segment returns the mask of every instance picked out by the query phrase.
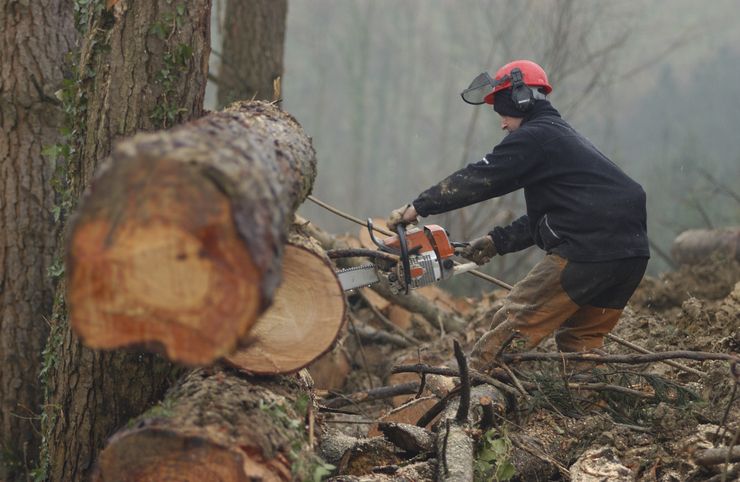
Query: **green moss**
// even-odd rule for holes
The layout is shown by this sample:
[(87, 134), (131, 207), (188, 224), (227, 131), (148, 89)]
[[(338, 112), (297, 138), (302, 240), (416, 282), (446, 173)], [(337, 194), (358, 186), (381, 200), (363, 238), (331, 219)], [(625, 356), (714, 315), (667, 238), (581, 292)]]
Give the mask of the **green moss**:
[(325, 461), (313, 452), (308, 444), (308, 434), (305, 428), (305, 420), (311, 400), (308, 394), (303, 393), (299, 395), (292, 404), (270, 404), (260, 401), (259, 408), (270, 415), (277, 425), (290, 431), (292, 439), (287, 456), (291, 464), (291, 472), (294, 480), (313, 481), (318, 482), (331, 475), (335, 467)]

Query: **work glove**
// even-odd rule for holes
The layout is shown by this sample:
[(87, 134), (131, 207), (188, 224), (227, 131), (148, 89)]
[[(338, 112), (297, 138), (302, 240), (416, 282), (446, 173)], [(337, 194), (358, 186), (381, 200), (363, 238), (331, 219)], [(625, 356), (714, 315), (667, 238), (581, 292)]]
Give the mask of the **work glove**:
[(398, 225), (415, 224), (418, 220), (416, 211), (412, 204), (407, 204), (392, 211), (389, 216), (386, 222), (387, 226), (390, 231), (395, 232)]
[(490, 235), (486, 235), (475, 239), (459, 250), (458, 254), (463, 257), (480, 265), (482, 265), (490, 261), (492, 257), (496, 256), (498, 253), (495, 245)]

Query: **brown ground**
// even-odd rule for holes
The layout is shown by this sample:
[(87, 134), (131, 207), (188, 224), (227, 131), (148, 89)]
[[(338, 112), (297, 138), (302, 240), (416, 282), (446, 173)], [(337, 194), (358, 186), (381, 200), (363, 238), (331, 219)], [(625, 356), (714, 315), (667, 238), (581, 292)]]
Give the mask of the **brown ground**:
[[(607, 365), (599, 380), (655, 395), (652, 399), (641, 399), (615, 392), (581, 392), (563, 389), (563, 377), (555, 363), (523, 363), (514, 367), (521, 379), (540, 386), (527, 399), (519, 398), (506, 415), (507, 422), (489, 436), (499, 439), (504, 451), (492, 461), (481, 463), (480, 480), (496, 480), (484, 470), (502, 469), (506, 463), (512, 463), (517, 473), (509, 480), (598, 480), (679, 481), (724, 480), (738, 480), (739, 464), (704, 467), (695, 464), (695, 455), (716, 445), (740, 444), (740, 396), (728, 362), (675, 360), (707, 374), (703, 378), (660, 363), (645, 365)], [(614, 334), (655, 352), (683, 350), (729, 353), (740, 352), (740, 262), (714, 259), (701, 266), (687, 266), (657, 278), (645, 278), (629, 304)], [(429, 328), (424, 322), (413, 318), (407, 331), (425, 342), (421, 352), (415, 347), (402, 350), (388, 345), (363, 343), (362, 354), (353, 335), (345, 336), (342, 347), (354, 368), (339, 392), (350, 393), (376, 386), (401, 383), (399, 376), (389, 377), (390, 367), (398, 363), (450, 364), (452, 340)], [(348, 436), (325, 457), (331, 463), (353, 443), (377, 434), (371, 422), (385, 415), (392, 407), (389, 400), (344, 407), (360, 415), (323, 414), (329, 431), (323, 440), (333, 440), (339, 432)], [(377, 458), (366, 464), (366, 474), (336, 475), (331, 481), (433, 480), (434, 462), (418, 457), (409, 463), (408, 455), (387, 457), (387, 445)], [(486, 327), (504, 291), (496, 291), (462, 310), (471, 327), (461, 341), (468, 350)], [(372, 324), (373, 315), (361, 301), (353, 309), (358, 319)], [(610, 341), (605, 347), (608, 353), (633, 354), (629, 349)], [(423, 395), (431, 397), (453, 379), (444, 379)], [(374, 467), (392, 464), (397, 466), (380, 475)], [(553, 340), (548, 340), (537, 350), (554, 351)], [(424, 408), (409, 416), (408, 422), (413, 424)], [(394, 400), (396, 405), (413, 397), (407, 394)], [(418, 376), (405, 374), (405, 380), (419, 380)], [(364, 423), (338, 423), (338, 420), (358, 422)]]

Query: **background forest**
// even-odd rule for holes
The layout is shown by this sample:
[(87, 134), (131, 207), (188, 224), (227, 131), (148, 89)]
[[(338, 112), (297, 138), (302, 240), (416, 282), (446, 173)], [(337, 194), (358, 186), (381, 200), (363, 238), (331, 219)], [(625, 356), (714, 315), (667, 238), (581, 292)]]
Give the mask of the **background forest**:
[[(361, 218), (382, 216), (463, 165), (479, 159), (503, 137), (495, 111), (462, 103), (458, 93), (482, 70), (492, 71), (513, 58), (529, 58), (543, 64), (555, 89), (549, 98), (570, 123), (645, 187), (648, 194), (649, 232), (654, 250), (648, 272), (654, 275), (670, 267), (666, 258), (676, 234), (690, 228), (736, 225), (740, 219), (736, 185), (740, 184), (740, 139), (735, 133), (740, 120), (740, 22), (735, 1), (718, 0), (708, 5), (682, 0), (589, 1), (405, 0), (292, 0), (288, 6), (283, 90), (284, 108), (295, 115), (314, 139), (320, 165), (314, 195)], [(482, 205), (425, 221), (443, 224), (455, 239), (468, 239), (519, 216), (524, 210), (520, 192)], [(527, 252), (494, 260), (487, 269), (513, 283), (538, 259), (539, 251), (534, 247)], [(333, 232), (356, 231), (357, 227), (307, 202), (301, 213)], [(213, 18), (214, 50), (219, 44), (218, 13), (224, 14), (217, 1)], [(467, 276), (458, 290), (470, 295)], [(211, 90), (207, 90), (206, 104), (215, 100)]]
[[(740, 140), (735, 132), (740, 121), (740, 23), (737, 0), (716, 0), (702, 4), (688, 0), (313, 0), (0, 0), (0, 367), (0, 481), (88, 480), (96, 469), (97, 457), (108, 439), (150, 409), (161, 409), (165, 395), (188, 370), (178, 362), (144, 350), (98, 350), (85, 345), (70, 325), (68, 239), (84, 192), (89, 192), (94, 175), (122, 141), (145, 131), (166, 137), (166, 130), (210, 115), (237, 99), (273, 100), (273, 89), (280, 85), (281, 108), (295, 117), (313, 142), (318, 160), (313, 195), (359, 218), (380, 218), (461, 166), (477, 160), (503, 138), (494, 111), (464, 104), (458, 95), (474, 76), (516, 58), (529, 58), (543, 65), (555, 90), (550, 98), (567, 120), (645, 187), (648, 194), (649, 228), (653, 251), (648, 273), (654, 276), (674, 269), (669, 252), (675, 236), (687, 228), (737, 226), (740, 221)], [(456, 241), (468, 240), (519, 216), (525, 208), (520, 192), (425, 221), (442, 224)], [(533, 248), (492, 261), (484, 270), (510, 283), (517, 281), (542, 254)], [(357, 233), (360, 228), (307, 202), (298, 212), (330, 233)], [(460, 296), (490, 295), (491, 287), (462, 276), (442, 286)], [(152, 286), (170, 294), (180, 306), (175, 287), (190, 283), (189, 275), (158, 284), (160, 278), (143, 276), (146, 295)], [(279, 265), (282, 246), (275, 245), (259, 254)], [(280, 214), (261, 218), (279, 223), (285, 198), (270, 203)], [(214, 370), (251, 388), (249, 377)], [(141, 267), (156, 270), (163, 257), (156, 254)], [(727, 352), (733, 349), (712, 340), (704, 349)], [(726, 309), (730, 327), (738, 310)], [(139, 309), (137, 302), (124, 303), (124, 308)], [(681, 295), (697, 290), (677, 286)], [(692, 317), (685, 324), (703, 329)], [(102, 198), (116, 198), (103, 187)], [(356, 373), (358, 356), (349, 356)], [(721, 343), (729, 340), (720, 326)]]

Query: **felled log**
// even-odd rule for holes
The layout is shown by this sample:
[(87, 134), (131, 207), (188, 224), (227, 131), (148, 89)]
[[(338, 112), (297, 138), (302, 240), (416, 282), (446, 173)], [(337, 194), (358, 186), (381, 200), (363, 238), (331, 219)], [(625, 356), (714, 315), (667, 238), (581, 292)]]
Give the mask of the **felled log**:
[(280, 281), (284, 245), (293, 213), (310, 191), (316, 172), (316, 158), (310, 139), (290, 115), (265, 102), (238, 102), (224, 110), (167, 131), (138, 135), (119, 143), (92, 183), (73, 226), (68, 247), (68, 302), (72, 327), (88, 347), (107, 349), (139, 344), (164, 353), (169, 359), (188, 364), (206, 364), (232, 351), (270, 304)]
[(250, 480), (273, 481), (308, 480), (313, 474), (302, 473), (300, 467), (307, 471), (316, 460), (309, 442), (306, 418), (311, 401), (308, 383), (296, 377), (277, 377), (254, 379), (231, 369), (219, 370), (194, 370), (169, 392), (163, 402), (111, 437), (99, 457), (93, 481), (141, 482), (169, 480), (188, 481), (241, 481)]
[(712, 253), (719, 251), (730, 259), (740, 260), (740, 227), (730, 227), (721, 229), (695, 229), (684, 231), (675, 239), (671, 248), (671, 256), (678, 264), (695, 264), (707, 261)]
[(283, 265), (283, 282), (275, 295), (273, 304), (259, 319), (251, 329), (243, 347), (225, 358), (225, 363), (254, 374), (284, 374), (300, 370), (330, 350), (337, 338), (345, 319), (346, 304), (343, 290), (328, 259), (321, 254), (321, 250), (307, 239), (291, 234), (291, 243), (286, 246)]

